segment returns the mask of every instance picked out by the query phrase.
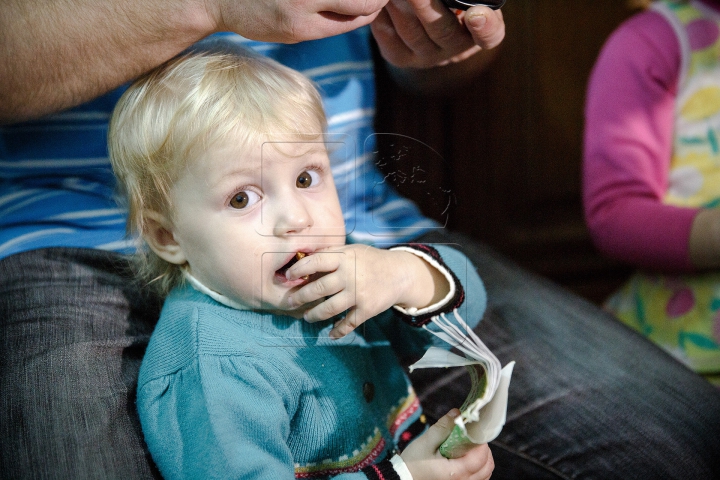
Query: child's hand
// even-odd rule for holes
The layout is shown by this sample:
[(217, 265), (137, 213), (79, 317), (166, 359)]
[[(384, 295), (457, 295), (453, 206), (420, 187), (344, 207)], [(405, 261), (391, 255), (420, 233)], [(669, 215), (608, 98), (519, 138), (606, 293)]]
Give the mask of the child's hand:
[(447, 459), (439, 453), (438, 448), (447, 438), (455, 425), (454, 420), (460, 413), (457, 409), (453, 409), (429, 428), (426, 432), (411, 443), (400, 455), (405, 463), (414, 480), (430, 480), (441, 479), (464, 480), (485, 480), (489, 479), (494, 469), (494, 463), (492, 454), (487, 444), (478, 445), (467, 451), (461, 458)]
[(363, 245), (347, 245), (340, 247), (333, 247), (318, 251), (300, 260), (286, 272), (286, 277), (291, 280), (308, 275), (323, 274), (301, 287), (289, 297), (288, 302), (292, 309), (318, 300), (325, 299), (305, 312), (304, 319), (309, 322), (324, 320), (348, 310), (346, 317), (337, 323), (329, 334), (336, 339), (345, 336), (368, 319), (395, 305), (420, 308), (431, 305), (444, 297), (449, 290), (447, 280), (433, 267), (417, 256), (407, 252), (383, 250)]

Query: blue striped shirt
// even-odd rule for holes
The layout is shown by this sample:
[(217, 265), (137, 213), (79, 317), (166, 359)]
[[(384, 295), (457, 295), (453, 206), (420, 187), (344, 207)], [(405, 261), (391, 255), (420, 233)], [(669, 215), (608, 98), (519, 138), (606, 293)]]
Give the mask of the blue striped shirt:
[[(122, 87), (84, 105), (35, 121), (0, 128), (0, 258), (22, 251), (55, 246), (91, 248), (131, 253), (136, 245), (125, 233), (126, 212), (115, 200), (115, 182), (107, 154), (107, 128), (112, 109), (126, 87)], [(395, 192), (375, 166), (374, 109), (375, 97), (373, 68), (367, 27), (339, 36), (291, 45), (264, 43), (247, 40), (234, 34), (219, 34), (224, 41), (237, 42), (303, 73), (316, 83), (322, 94), (333, 145), (331, 157), (333, 173), (341, 201), (350, 242), (363, 243), (398, 243), (413, 239), (437, 224), (423, 216), (415, 205)]]

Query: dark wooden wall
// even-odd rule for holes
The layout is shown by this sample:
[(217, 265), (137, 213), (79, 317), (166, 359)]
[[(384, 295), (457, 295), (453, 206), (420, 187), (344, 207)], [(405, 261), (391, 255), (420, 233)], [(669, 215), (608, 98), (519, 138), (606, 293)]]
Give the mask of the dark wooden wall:
[[(416, 200), (426, 213), (446, 223), (448, 227), (484, 241), (528, 269), (548, 277), (599, 304), (628, 275), (629, 268), (602, 257), (592, 245), (584, 223), (581, 202), (581, 168), (584, 94), (590, 71), (605, 39), (620, 22), (637, 10), (626, 0), (508, 0), (503, 10), (508, 32), (494, 64), (470, 85), (444, 98), (413, 96), (399, 90), (381, 67), (378, 73), (378, 128), (381, 157), (387, 172), (404, 172), (390, 177), (401, 192)], [(397, 169), (397, 162), (410, 160), (414, 168)]]

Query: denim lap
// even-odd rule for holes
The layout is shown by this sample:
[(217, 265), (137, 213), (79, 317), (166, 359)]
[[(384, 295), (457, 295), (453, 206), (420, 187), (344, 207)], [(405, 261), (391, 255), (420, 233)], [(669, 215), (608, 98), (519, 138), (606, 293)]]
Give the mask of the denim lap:
[[(660, 350), (597, 308), (546, 281), (527, 274), (489, 250), (459, 235), (437, 233), (424, 236), (422, 242), (456, 244), (474, 261), (488, 291), (489, 310), (476, 332), (504, 363), (517, 360), (511, 385), (507, 425), (492, 447), (496, 465), (493, 479), (626, 478), (715, 478), (720, 468), (720, 392)], [(131, 280), (126, 259), (118, 254), (90, 250), (57, 248), (25, 252), (0, 260), (0, 311), (2, 350), (0, 356), (1, 468), (3, 478), (160, 478), (144, 446), (134, 404), (135, 384), (142, 355), (159, 313), (160, 303)], [(427, 371), (410, 374), (429, 417), (437, 418), (462, 402), (467, 392), (467, 382), (460, 371)]]

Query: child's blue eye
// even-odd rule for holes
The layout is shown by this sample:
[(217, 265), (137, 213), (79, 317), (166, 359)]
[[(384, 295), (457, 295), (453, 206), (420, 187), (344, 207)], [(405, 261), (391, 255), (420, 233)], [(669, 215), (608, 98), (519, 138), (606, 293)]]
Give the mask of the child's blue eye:
[(230, 207), (237, 209), (243, 209), (248, 207), (256, 203), (260, 198), (258, 194), (252, 191), (241, 191), (236, 194), (231, 198), (230, 203)]
[(297, 178), (296, 183), (297, 188), (309, 188), (310, 186), (318, 183), (320, 179), (320, 176), (318, 172), (313, 170), (303, 171)]

